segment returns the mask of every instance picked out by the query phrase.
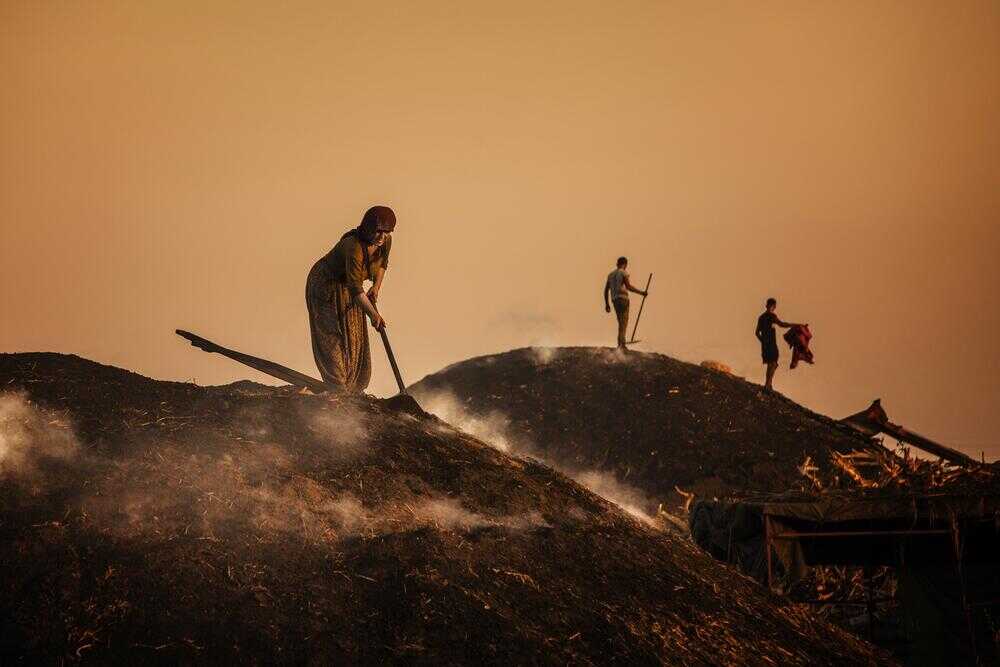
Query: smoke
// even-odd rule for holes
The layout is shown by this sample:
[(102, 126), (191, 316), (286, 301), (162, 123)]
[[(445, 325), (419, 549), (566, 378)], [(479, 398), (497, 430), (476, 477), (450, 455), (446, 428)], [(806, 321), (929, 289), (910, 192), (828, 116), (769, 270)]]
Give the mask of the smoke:
[(510, 515), (496, 518), (488, 517), (465, 510), (457, 499), (440, 497), (429, 499), (411, 507), (407, 506), (414, 522), (418, 525), (431, 525), (442, 530), (468, 531), (477, 528), (491, 526), (500, 526), (515, 530), (524, 530), (548, 525), (539, 513), (533, 512), (521, 515)]
[[(299, 404), (295, 412), (314, 437), (316, 445), (340, 459), (347, 459), (364, 452), (368, 441), (368, 435), (362, 412), (350, 402), (321, 401)], [(277, 437), (272, 420), (274, 416), (273, 405), (264, 402), (243, 406), (236, 411), (231, 420), (231, 430), (239, 435), (239, 439), (255, 442), (265, 443)]]
[(100, 529), (123, 538), (188, 535), (193, 532), (207, 539), (222, 539), (253, 534), (260, 541), (277, 541), (287, 533), (309, 542), (327, 543), (355, 533), (368, 517), (359, 501), (347, 492), (335, 493), (311, 477), (297, 471), (297, 460), (288, 451), (274, 444), (250, 445), (236, 449), (221, 441), (202, 454), (154, 442), (141, 456), (107, 465), (93, 492), (84, 497), (81, 506), (83, 514)]
[[(327, 546), (349, 537), (432, 527), (437, 530), (466, 531), (490, 526), (522, 531), (547, 524), (539, 513), (487, 517), (464, 508), (457, 499), (420, 494), (383, 500), (380, 493), (366, 494), (357, 472), (372, 443), (365, 412), (352, 401), (308, 400), (277, 404), (270, 396), (241, 401), (224, 417), (223, 428), (203, 428), (197, 417), (173, 419), (169, 431), (159, 428), (157, 420), (119, 426), (114, 452), (82, 448), (67, 417), (32, 404), (23, 393), (0, 393), (0, 481), (14, 480), (12, 500), (43, 512), (50, 507), (48, 493), (58, 490), (61, 502), (72, 499), (61, 516), (71, 516), (83, 526), (118, 539), (151, 543), (181, 538), (216, 541), (230, 540), (280, 544), (290, 538)], [(489, 442), (508, 448), (506, 418), (498, 413), (484, 420), (467, 419), (465, 426)], [(434, 405), (451, 416), (464, 414), (452, 397), (443, 397)], [(73, 465), (52, 466), (52, 461)]]
[(654, 524), (653, 519), (642, 508), (650, 507), (654, 504), (650, 498), (635, 488), (620, 482), (611, 474), (593, 470), (569, 474), (577, 482), (594, 493), (615, 504), (634, 517), (648, 524)]
[(609, 365), (615, 364), (618, 365), (627, 365), (637, 363), (638, 357), (630, 354), (618, 348), (597, 347), (592, 349), (592, 353), (602, 362)]
[(0, 479), (8, 478), (21, 482), (39, 482), (39, 470), (48, 462), (69, 460), (77, 455), (80, 446), (72, 426), (68, 419), (56, 412), (39, 407), (29, 401), (23, 392), (1, 392), (0, 397)]
[(354, 406), (339, 404), (337, 405), (325, 405), (303, 413), (309, 428), (321, 441), (328, 453), (336, 454), (336, 458), (344, 460), (354, 458), (364, 453), (368, 440), (368, 434), (360, 411)]
[(371, 513), (366, 511), (359, 500), (349, 493), (335, 495), (311, 478), (296, 478), (275, 489), (253, 489), (248, 491), (248, 501), (254, 509), (254, 527), (258, 533), (268, 534), (273, 531), (298, 534), (308, 541), (328, 543), (358, 533), (371, 519)]
[(510, 419), (498, 411), (493, 411), (483, 417), (474, 416), (464, 407), (452, 393), (443, 391), (430, 393), (420, 393), (418, 400), (424, 410), (437, 416), (454, 427), (485, 442), (503, 452), (517, 452), (525, 455), (527, 447), (520, 443), (514, 442), (509, 435)]
[[(371, 517), (351, 493), (331, 491), (308, 472), (309, 463), (317, 454), (328, 464), (339, 465), (364, 455), (368, 437), (360, 411), (354, 406), (323, 401), (299, 406), (286, 415), (275, 414), (266, 403), (237, 410), (232, 419), (233, 438), (211, 434), (192, 451), (191, 446), (173, 445), (157, 437), (137, 438), (127, 459), (101, 463), (93, 492), (83, 497), (82, 512), (100, 528), (121, 537), (132, 538), (198, 533), (208, 540), (255, 533), (259, 541), (278, 540), (284, 534), (317, 543), (328, 543), (357, 533)], [(303, 441), (281, 435), (281, 419), (305, 426), (311, 438)]]
[(414, 519), (419, 523), (431, 523), (442, 529), (451, 530), (457, 529), (466, 530), (490, 524), (486, 518), (478, 514), (472, 513), (464, 509), (457, 500), (448, 498), (439, 498), (426, 501), (412, 508)]
[(541, 365), (546, 365), (558, 357), (559, 353), (558, 348), (550, 347), (532, 347), (531, 351), (536, 364)]
[(538, 513), (490, 518), (463, 508), (457, 499), (441, 497), (424, 498), (417, 502), (397, 500), (368, 508), (349, 491), (331, 489), (305, 473), (281, 448), (267, 446), (250, 448), (219, 457), (194, 455), (172, 448), (152, 450), (135, 462), (115, 465), (99, 486), (98, 492), (86, 498), (83, 509), (86, 516), (101, 529), (122, 538), (160, 539), (192, 534), (208, 540), (242, 539), (251, 534), (259, 542), (279, 543), (289, 536), (316, 544), (330, 545), (352, 536), (390, 533), (424, 527), (448, 531), (467, 531), (486, 526), (500, 526), (517, 531), (547, 525)]
[[(539, 453), (532, 443), (511, 433), (509, 418), (499, 411), (492, 411), (484, 417), (473, 415), (451, 392), (445, 391), (421, 392), (417, 398), (423, 408), (458, 429), (483, 441), (501, 451), (518, 456), (535, 458), (568, 476), (595, 494), (616, 505), (634, 517), (648, 524), (654, 524), (653, 520), (643, 508), (652, 508), (657, 505), (654, 501), (637, 489), (620, 482), (611, 474), (595, 470), (582, 470), (572, 464), (567, 464)], [(599, 351), (613, 362), (617, 362), (618, 356), (627, 357), (617, 351)]]
[[(540, 514), (488, 517), (467, 510), (454, 498), (417, 496), (418, 500), (399, 498), (368, 507), (348, 488), (358, 460), (366, 454), (370, 438), (363, 412), (351, 402), (311, 401), (282, 412), (267, 400), (234, 409), (224, 431), (194, 430), (190, 439), (143, 430), (124, 433), (123, 456), (94, 455), (81, 448), (66, 419), (32, 405), (23, 394), (4, 394), (0, 396), (0, 472), (5, 477), (32, 478), (33, 486), (73, 491), (80, 520), (97, 531), (120, 539), (153, 542), (184, 537), (214, 541), (233, 540), (280, 544), (290, 538), (327, 546), (349, 537), (430, 527), (439, 530), (466, 531), (486, 526), (500, 526), (516, 530), (546, 525)], [(73, 459), (73, 466), (57, 478), (40, 464), (50, 458)], [(36, 505), (47, 501), (33, 493), (17, 496)]]

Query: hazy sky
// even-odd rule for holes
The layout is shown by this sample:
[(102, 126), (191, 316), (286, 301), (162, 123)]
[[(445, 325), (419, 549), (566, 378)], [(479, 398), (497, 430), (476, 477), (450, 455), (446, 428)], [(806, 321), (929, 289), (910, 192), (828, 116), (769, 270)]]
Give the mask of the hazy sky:
[[(600, 291), (617, 255), (627, 254), (635, 283), (655, 275), (639, 332), (644, 348), (692, 361), (719, 360), (758, 382), (763, 374), (753, 328), (766, 296), (778, 297), (780, 317), (812, 325), (817, 364), (788, 372), (786, 350), (775, 386), (806, 405), (839, 418), (880, 397), (895, 421), (978, 456), (1000, 457), (1000, 267), (1000, 2), (704, 2), (181, 2), (71, 2), (6, 0), (0, 4), (0, 306), (0, 350), (70, 352), (156, 377), (210, 384), (260, 376), (226, 359), (197, 351), (172, 333), (178, 327), (314, 374), (303, 293), (308, 269), (375, 202), (393, 206), (399, 220), (381, 303), (404, 377), (409, 383), (463, 358), (529, 345), (614, 344), (614, 315), (605, 315)], [(377, 341), (373, 393), (392, 393), (393, 378)]]

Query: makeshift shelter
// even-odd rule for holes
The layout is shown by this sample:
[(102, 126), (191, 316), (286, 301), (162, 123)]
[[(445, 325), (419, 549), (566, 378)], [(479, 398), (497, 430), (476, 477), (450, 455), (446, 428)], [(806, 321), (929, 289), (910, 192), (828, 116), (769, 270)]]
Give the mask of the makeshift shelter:
[[(1000, 493), (904, 493), (875, 490), (859, 492), (833, 492), (818, 496), (795, 494), (756, 496), (727, 501), (702, 501), (695, 503), (689, 516), (692, 539), (713, 556), (731, 563), (770, 588), (787, 591), (813, 566), (845, 566), (864, 569), (868, 573), (881, 566), (892, 567), (897, 577), (896, 599), (911, 644), (904, 657), (909, 664), (939, 664), (945, 659), (973, 664), (980, 660), (997, 660), (996, 634), (1000, 624)], [(807, 603), (864, 605), (871, 613), (878, 600), (870, 588), (862, 599), (805, 599)]]

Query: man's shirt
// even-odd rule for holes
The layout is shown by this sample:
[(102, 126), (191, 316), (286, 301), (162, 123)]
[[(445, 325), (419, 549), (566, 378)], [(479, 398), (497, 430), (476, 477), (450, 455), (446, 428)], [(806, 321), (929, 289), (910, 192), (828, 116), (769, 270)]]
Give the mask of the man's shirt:
[(776, 333), (774, 326), (778, 320), (776, 313), (766, 311), (759, 316), (756, 330), (757, 336), (762, 342), (767, 342), (774, 343), (776, 340)]
[(609, 274), (607, 280), (607, 286), (610, 292), (611, 300), (624, 299), (628, 300), (629, 296), (626, 284), (629, 278), (629, 274), (622, 269), (617, 268)]

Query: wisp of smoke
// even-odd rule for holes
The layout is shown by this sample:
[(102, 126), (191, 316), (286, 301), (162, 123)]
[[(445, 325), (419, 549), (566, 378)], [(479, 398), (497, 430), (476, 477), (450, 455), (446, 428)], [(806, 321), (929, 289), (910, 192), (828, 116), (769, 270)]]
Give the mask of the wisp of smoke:
[(452, 393), (444, 391), (422, 393), (417, 397), (424, 409), (459, 429), (484, 441), (499, 450), (518, 456), (528, 456), (541, 460), (551, 467), (569, 476), (592, 492), (620, 507), (631, 515), (651, 525), (654, 520), (641, 508), (657, 506), (654, 502), (638, 490), (616, 480), (612, 474), (591, 470), (580, 470), (572, 465), (564, 465), (548, 456), (540, 455), (531, 444), (509, 433), (510, 420), (498, 411), (493, 411), (484, 419), (472, 415)]
[(524, 530), (548, 525), (537, 511), (522, 515), (488, 518), (476, 513), (470, 512), (462, 507), (458, 500), (450, 498), (434, 498), (422, 502), (412, 507), (412, 515), (417, 524), (431, 524), (441, 530), (458, 530), (465, 531), (484, 526), (501, 526), (515, 530)]
[(600, 361), (607, 364), (631, 364), (636, 362), (638, 357), (632, 354), (627, 353), (618, 348), (610, 348), (601, 347), (593, 349), (593, 354), (597, 356)]
[(570, 475), (574, 480), (594, 493), (615, 504), (631, 515), (649, 524), (654, 524), (653, 519), (641, 508), (652, 506), (653, 502), (636, 488), (621, 483), (612, 474), (591, 470)]
[(80, 447), (72, 426), (67, 420), (56, 413), (39, 407), (30, 402), (23, 392), (2, 392), (0, 396), (0, 479), (7, 477), (24, 481), (30, 480), (37, 475), (40, 465), (47, 460), (67, 460), (75, 457)]
[(333, 495), (315, 481), (308, 478), (300, 478), (291, 481), (277, 489), (260, 488), (249, 490), (249, 497), (254, 506), (256, 527), (290, 533), (299, 533), (305, 538), (315, 542), (328, 542), (354, 533), (370, 518), (360, 502), (350, 494)]
[(457, 500), (448, 498), (437, 498), (428, 500), (413, 507), (413, 514), (416, 521), (423, 523), (431, 523), (443, 529), (450, 530), (458, 529), (465, 530), (490, 524), (486, 518), (478, 514), (472, 513), (464, 509)]
[[(351, 492), (323, 483), (307, 462), (318, 460), (339, 465), (366, 451), (369, 435), (363, 411), (351, 403), (312, 402), (298, 407), (296, 415), (312, 434), (310, 439), (284, 442), (283, 422), (273, 420), (278, 413), (265, 404), (252, 404), (236, 411), (230, 434), (199, 433), (196, 440), (165, 440), (159, 433), (137, 430), (122, 435), (130, 441), (121, 456), (90, 455), (79, 443), (66, 417), (32, 404), (25, 393), (0, 393), (0, 480), (14, 479), (18, 489), (32, 491), (58, 483), (75, 490), (79, 519), (98, 531), (124, 540), (155, 541), (184, 536), (208, 540), (245, 539), (250, 535), (259, 542), (279, 543), (291, 537), (326, 546), (346, 537), (378, 530), (385, 531), (431, 526), (439, 530), (470, 530), (485, 526), (502, 526), (516, 531), (546, 525), (538, 513), (490, 518), (465, 509), (458, 500), (445, 497), (366, 507)], [(502, 442), (506, 421), (499, 413), (486, 421), (468, 419), (465, 424), (494, 442)], [(62, 467), (57, 479), (45, 460), (73, 458), (72, 467)], [(456, 401), (445, 397), (437, 403), (444, 414), (458, 414)]]
[(541, 365), (546, 365), (554, 360), (558, 356), (559, 352), (558, 348), (550, 347), (532, 347), (531, 351), (536, 364)]
[(456, 428), (477, 438), (504, 452), (523, 451), (522, 447), (515, 447), (508, 435), (509, 419), (498, 411), (491, 412), (483, 418), (477, 417), (469, 413), (450, 392), (427, 392), (416, 397), (425, 411), (435, 415)]
[(329, 447), (328, 452), (341, 459), (351, 458), (364, 452), (368, 434), (360, 412), (352, 406), (342, 404), (334, 406), (326, 406), (315, 408), (305, 415), (309, 428)]
[(142, 455), (107, 465), (94, 491), (83, 498), (82, 510), (98, 527), (124, 538), (163, 536), (193, 531), (212, 539), (231, 534), (255, 534), (262, 540), (282, 539), (282, 535), (294, 535), (306, 541), (327, 543), (355, 532), (368, 517), (360, 503), (349, 493), (334, 493), (312, 478), (297, 471), (295, 456), (276, 444), (254, 444), (237, 449), (205, 448), (208, 453), (196, 454), (157, 443)]
[(306, 462), (314, 456), (339, 465), (365, 452), (368, 436), (360, 410), (355, 405), (320, 402), (302, 404), (295, 415), (313, 437), (285, 442), (282, 438), (284, 418), (265, 403), (250, 405), (236, 412), (233, 422), (236, 439), (220, 435), (196, 444), (165, 442), (156, 435), (139, 435), (128, 449), (129, 455), (115, 461), (103, 459), (93, 461), (94, 480), (80, 500), (83, 513), (99, 528), (124, 538), (146, 538), (193, 531), (210, 539), (239, 534), (255, 534), (259, 540), (279, 540), (292, 535), (307, 541), (327, 543), (355, 532), (369, 517), (352, 495), (330, 490), (312, 477)]

